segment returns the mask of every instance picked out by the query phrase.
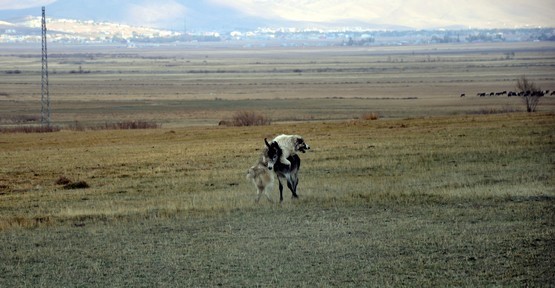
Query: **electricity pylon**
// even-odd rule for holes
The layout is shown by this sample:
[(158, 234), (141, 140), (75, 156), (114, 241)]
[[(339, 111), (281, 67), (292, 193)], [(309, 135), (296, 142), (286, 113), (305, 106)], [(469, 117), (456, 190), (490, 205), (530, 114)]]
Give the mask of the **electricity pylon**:
[(45, 8), (43, 5), (42, 10), (42, 65), (41, 88), (41, 124), (50, 127), (50, 101), (48, 83), (48, 65), (47, 48), (46, 29), (46, 25)]

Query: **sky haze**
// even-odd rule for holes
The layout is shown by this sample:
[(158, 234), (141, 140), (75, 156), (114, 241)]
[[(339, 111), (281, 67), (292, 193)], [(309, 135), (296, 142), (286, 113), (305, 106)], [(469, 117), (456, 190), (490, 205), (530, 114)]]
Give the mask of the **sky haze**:
[(522, 28), (555, 27), (555, 0), (462, 0), (458, 1), (444, 0), (431, 0), (427, 1), (415, 0), (278, 0), (207, 0), (203, 1), (183, 0), (162, 0), (158, 1), (138, 0), (85, 0), (81, 1), (65, 0), (0, 0), (0, 20), (32, 15), (36, 16), (40, 15), (40, 6), (47, 6), (47, 15), (51, 17), (84, 20), (108, 21), (126, 24), (172, 29), (179, 29), (185, 25), (200, 29), (220, 28), (224, 27), (247, 28), (270, 26), (296, 27), (301, 26), (323, 27), (338, 26), (354, 26), (378, 29), (389, 29), (488, 28)]

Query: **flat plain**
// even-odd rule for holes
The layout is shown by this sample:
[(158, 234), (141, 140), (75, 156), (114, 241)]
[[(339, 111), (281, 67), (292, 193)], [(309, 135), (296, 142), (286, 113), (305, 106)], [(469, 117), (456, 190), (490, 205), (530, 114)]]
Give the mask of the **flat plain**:
[[(135, 50), (116, 47), (52, 47), (51, 70), (52, 120), (62, 131), (50, 133), (0, 133), (0, 287), (74, 286), (209, 286), (350, 287), (373, 286), (549, 286), (555, 284), (555, 180), (555, 96), (544, 96), (537, 113), (526, 113), (520, 98), (503, 96), (479, 97), (475, 93), (512, 90), (517, 77), (524, 74), (545, 90), (554, 88), (555, 45), (547, 43), (500, 43), (488, 44), (393, 47), (297, 49), (274, 48), (229, 50), (216, 47), (161, 47)], [(245, 180), (246, 169), (256, 162), (265, 138), (282, 133), (303, 135), (312, 148), (302, 158), (298, 201), (286, 197), (285, 203), (254, 202), (255, 188)], [(34, 51), (7, 47), (1, 53), (0, 119), (3, 126), (29, 125), (18, 121), (36, 113), (40, 92), (40, 59)], [(162, 129), (76, 131), (72, 125), (91, 125), (130, 120), (161, 122)], [(223, 127), (216, 124), (242, 110), (255, 111), (273, 119), (271, 126)], [(64, 189), (59, 179), (88, 183), (86, 189)], [(365, 113), (378, 113), (378, 120), (366, 120)], [(272, 197), (277, 201), (277, 186)]]
[[(514, 90), (517, 77), (525, 75), (544, 90), (555, 90), (555, 44), (548, 42), (532, 43), (484, 43), (461, 45), (436, 45), (385, 47), (272, 48), (258, 49), (227, 49), (220, 47), (187, 45), (129, 49), (119, 46), (83, 46), (79, 47), (53, 46), (49, 48), (49, 80), (53, 121), (60, 125), (67, 125), (77, 121), (82, 124), (139, 119), (161, 123), (167, 126), (213, 125), (239, 110), (250, 110), (263, 113), (275, 121), (294, 121), (348, 119), (359, 117), (363, 113), (379, 113), (382, 118), (403, 118), (419, 116), (449, 115), (479, 113), (485, 110), (524, 111), (520, 99), (511, 97), (476, 97), (477, 93), (491, 93)], [(8, 46), (0, 52), (1, 70), (0, 112), (3, 117), (36, 114), (40, 111), (40, 79), (41, 64), (40, 50)], [(540, 107), (544, 111), (553, 111), (553, 97), (546, 97)]]

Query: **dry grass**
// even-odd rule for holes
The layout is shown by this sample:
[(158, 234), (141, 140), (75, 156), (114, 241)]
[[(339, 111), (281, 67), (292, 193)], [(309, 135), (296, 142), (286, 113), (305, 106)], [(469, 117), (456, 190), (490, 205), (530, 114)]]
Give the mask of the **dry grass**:
[(144, 129), (154, 129), (161, 128), (162, 125), (151, 121), (135, 120), (137, 121), (130, 121), (110, 122), (106, 122), (102, 124), (92, 125), (84, 125), (76, 121), (72, 124), (67, 127), (70, 130), (76, 131), (95, 130), (121, 130)]
[[(306, 197), (323, 200), (338, 199), (342, 201), (370, 201), (411, 200), (412, 195), (450, 199), (467, 198), (531, 197), (545, 194), (550, 180), (550, 170), (542, 168), (551, 163), (548, 157), (553, 129), (553, 116), (544, 114), (536, 117), (526, 117), (519, 113), (505, 116), (476, 116), (388, 121), (326, 123), (264, 126), (266, 128), (199, 128), (126, 131), (93, 131), (77, 132), (65, 131), (41, 135), (15, 134), (0, 144), (9, 165), (3, 165), (0, 183), (7, 208), (1, 227), (10, 226), (9, 218), (28, 217), (32, 219), (46, 217), (63, 222), (77, 216), (126, 217), (124, 207), (128, 207), (132, 218), (162, 209), (173, 215), (189, 211), (227, 211), (251, 206), (250, 187), (242, 180), (245, 169), (255, 162), (264, 139), (280, 133), (297, 133), (305, 136), (316, 149), (307, 154), (303, 169), (303, 190)], [(68, 195), (59, 190), (55, 182), (61, 175), (76, 182), (86, 181), (92, 188)], [(22, 209), (39, 198), (46, 202), (39, 209)], [(71, 204), (70, 217), (65, 204)], [(89, 208), (95, 198), (99, 202)], [(56, 204), (62, 198), (64, 205)], [(43, 158), (49, 161), (32, 161)]]
[(272, 120), (261, 114), (251, 111), (237, 111), (232, 117), (232, 119), (227, 126), (236, 126), (240, 127), (245, 126), (257, 126), (270, 125)]
[[(39, 115), (23, 115), (13, 114), (15, 115), (10, 115), (6, 117), (0, 117), (0, 123), (14, 124), (27, 123), (37, 123), (41, 120)], [(0, 92), (0, 96), (10, 96), (8, 95), (2, 95)]]
[[(552, 79), (552, 43), (483, 46), (398, 47), (353, 49), (224, 51), (220, 50), (164, 51), (142, 51), (99, 54), (85, 61), (83, 52), (64, 51), (52, 66), (53, 119), (64, 128), (77, 122), (86, 127), (137, 119), (165, 125), (161, 129), (61, 131), (41, 134), (0, 134), (0, 287), (43, 286), (272, 286), (288, 287), (489, 286), (548, 286), (555, 282), (552, 264), (555, 260), (554, 162), (555, 98), (545, 96), (537, 114), (526, 116), (518, 97), (472, 97), (475, 92), (506, 90), (523, 70), (547, 90)], [(303, 135), (312, 148), (302, 158), (298, 202), (287, 199), (283, 204), (255, 203), (255, 189), (245, 179), (246, 169), (256, 162), (264, 139), (283, 133)], [(1, 76), (0, 113), (4, 119), (19, 119), (16, 115), (32, 115), (37, 109), (33, 82), (40, 65), (34, 57), (0, 54), (1, 66), (21, 73)], [(255, 111), (273, 120), (273, 125), (242, 127), (216, 127), (219, 119), (230, 119), (236, 111)], [(359, 120), (369, 110), (380, 116), (376, 121)], [(64, 189), (64, 184), (87, 183), (87, 189)], [(83, 75), (69, 72), (80, 65), (90, 73)], [(515, 58), (506, 60), (502, 52), (515, 49)], [(436, 61), (426, 63), (429, 53)]]
[[(0, 143), (2, 157), (10, 164), (0, 167), (0, 226), (2, 286), (161, 285), (196, 286), (430, 286), (549, 285), (555, 278), (550, 265), (554, 259), (553, 162), (554, 115), (550, 114), (506, 114), (396, 120), (314, 123), (253, 127), (205, 128), (68, 132), (44, 134), (15, 134)], [(298, 201), (286, 200), (284, 204), (254, 203), (255, 191), (244, 178), (245, 171), (257, 158), (265, 138), (279, 133), (298, 133), (305, 137), (312, 149), (303, 156)], [(76, 182), (86, 181), (90, 189), (64, 190), (56, 182), (61, 175)]]
[[(353, 119), (369, 111), (377, 113), (383, 118), (399, 118), (476, 113), (481, 111), (526, 110), (519, 97), (476, 97), (477, 92), (513, 91), (517, 78), (523, 73), (544, 89), (554, 90), (553, 73), (555, 43), (539, 43), (511, 43), (398, 47), (380, 47), (356, 48), (339, 47), (313, 50), (298, 49), (213, 49), (188, 47), (185, 54), (181, 48), (163, 47), (155, 49), (122, 50), (109, 47), (84, 48), (60, 47), (51, 48), (58, 55), (49, 62), (53, 119), (57, 125), (66, 126), (78, 122), (85, 126), (138, 119), (177, 126), (216, 124), (222, 119), (230, 119), (236, 111), (255, 111), (276, 122), (291, 121)], [(18, 53), (10, 52), (0, 53), (0, 65), (7, 70), (20, 70), (19, 74), (4, 74), (0, 79), (0, 86), (5, 94), (0, 94), (0, 114), (4, 119), (38, 113), (36, 76), (40, 71), (40, 57), (29, 57), (37, 51), (20, 48)], [(555, 97), (543, 97), (538, 112), (555, 111)], [(71, 74), (80, 66), (91, 73), (83, 74)], [(503, 56), (508, 52), (515, 52), (515, 57), (509, 60)], [(466, 93), (466, 97), (459, 97), (461, 93)]]
[(372, 112), (370, 113), (365, 113), (361, 115), (360, 119), (363, 120), (378, 120), (379, 118), (379, 114), (377, 113)]
[[(107, 123), (91, 126), (92, 125), (85, 126), (77, 122), (73, 124), (64, 128), (75, 131), (96, 130), (120, 130), (143, 129), (156, 129), (161, 127), (161, 124), (156, 123), (147, 121), (123, 121), (125, 122)], [(0, 134), (15, 133), (44, 133), (59, 132), (62, 128), (59, 126), (48, 126), (37, 125), (33, 126), (20, 126), (0, 127)]]
[(60, 131), (60, 127), (56, 126), (32, 125), (34, 126), (25, 125), (23, 126), (18, 126), (0, 127), (0, 134), (17, 133), (47, 133), (56, 132)]

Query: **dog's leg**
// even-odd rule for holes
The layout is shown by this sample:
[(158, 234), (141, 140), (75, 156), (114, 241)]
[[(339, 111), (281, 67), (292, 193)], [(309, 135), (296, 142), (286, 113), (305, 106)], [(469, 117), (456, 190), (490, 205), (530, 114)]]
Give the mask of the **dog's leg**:
[(280, 203), (283, 202), (283, 186), (281, 180), (282, 179), (278, 179), (279, 186), (280, 196)]
[(297, 192), (298, 179), (298, 175), (297, 175), (299, 167), (300, 167), (300, 158), (296, 155), (293, 156), (289, 158), (291, 163), (292, 163), (289, 170), (285, 173), (284, 174), (285, 177), (287, 181), (287, 185), (292, 194), (292, 198), (298, 198)]
[(280, 162), (285, 165), (289, 167), (291, 167), (291, 162), (287, 159), (288, 155), (283, 154), (280, 159)]
[(270, 193), (273, 187), (273, 183), (272, 182), (270, 186), (269, 184), (264, 190), (264, 194), (268, 200), (269, 201), (272, 203), (273, 203), (273, 201), (270, 196)]
[(260, 199), (261, 195), (262, 197), (262, 192), (260, 188), (257, 188), (257, 196), (255, 200), (256, 203), (258, 203)]
[(292, 180), (289, 174), (287, 178), (287, 185), (289, 189), (292, 193), (292, 198), (298, 198), (298, 196), (296, 192), (296, 183), (293, 182), (293, 178)]
[(268, 187), (272, 186), (273, 185), (273, 181), (267, 182), (262, 179), (257, 179), (259, 180), (257, 184), (257, 195), (256, 202), (258, 203), (260, 199), (263, 194), (267, 196), (265, 197), (268, 197), (267, 192)]
[(292, 171), (291, 171), (289, 179), (290, 182), (289, 182), (292, 188), (292, 191), (294, 191), (294, 195), (296, 195), (296, 193), (298, 182), (298, 175), (296, 174), (297, 170), (296, 169)]

